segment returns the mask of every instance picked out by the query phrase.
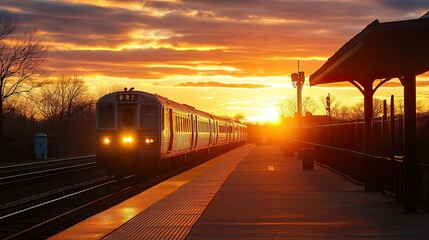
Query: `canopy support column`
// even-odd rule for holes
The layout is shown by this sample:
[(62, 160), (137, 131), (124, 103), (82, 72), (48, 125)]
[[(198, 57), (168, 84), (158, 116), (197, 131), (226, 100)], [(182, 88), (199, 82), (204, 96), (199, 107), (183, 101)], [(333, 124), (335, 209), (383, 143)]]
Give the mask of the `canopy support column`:
[(365, 152), (369, 154), (373, 153), (372, 152), (372, 141), (373, 119), (373, 97), (374, 91), (372, 87), (372, 81), (369, 81), (370, 84), (367, 84), (363, 85), (364, 105), (364, 126), (365, 146)]
[(404, 193), (404, 198), (405, 212), (410, 213), (416, 213), (418, 186), (417, 172), (416, 155), (416, 77), (412, 74), (408, 74), (401, 78), (400, 79), (402, 84), (404, 88), (404, 122), (405, 128), (404, 133), (405, 137), (404, 142)]

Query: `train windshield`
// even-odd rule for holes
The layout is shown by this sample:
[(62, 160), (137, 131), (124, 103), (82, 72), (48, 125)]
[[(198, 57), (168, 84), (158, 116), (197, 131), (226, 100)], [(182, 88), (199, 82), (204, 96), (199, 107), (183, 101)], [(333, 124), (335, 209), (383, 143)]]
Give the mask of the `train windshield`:
[(135, 123), (135, 109), (130, 107), (126, 107), (122, 108), (122, 125), (125, 126), (133, 126)]
[(140, 127), (145, 130), (154, 130), (158, 129), (158, 107), (155, 105), (142, 105), (140, 111)]
[(98, 120), (98, 124), (99, 128), (114, 128), (114, 106), (111, 104), (107, 105), (100, 105), (98, 109), (98, 113), (99, 115)]

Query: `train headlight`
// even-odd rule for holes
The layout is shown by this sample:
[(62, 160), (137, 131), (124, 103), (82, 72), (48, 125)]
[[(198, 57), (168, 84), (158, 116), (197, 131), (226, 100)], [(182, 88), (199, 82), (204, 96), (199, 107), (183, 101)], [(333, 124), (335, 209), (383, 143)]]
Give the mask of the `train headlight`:
[(103, 143), (106, 145), (110, 144), (111, 141), (109, 137), (105, 137), (103, 140)]
[(123, 143), (132, 143), (133, 141), (133, 137), (129, 136), (124, 136), (126, 137), (123, 137), (122, 141), (123, 139)]
[(152, 138), (146, 138), (145, 141), (147, 144), (151, 144), (154, 143), (154, 139)]

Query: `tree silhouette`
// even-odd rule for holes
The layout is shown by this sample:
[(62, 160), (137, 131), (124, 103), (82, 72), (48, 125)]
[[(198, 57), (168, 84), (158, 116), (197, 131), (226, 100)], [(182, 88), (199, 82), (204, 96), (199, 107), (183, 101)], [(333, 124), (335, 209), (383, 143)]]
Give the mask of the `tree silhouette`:
[(39, 94), (32, 97), (33, 101), (40, 113), (42, 119), (48, 122), (53, 134), (62, 138), (68, 147), (70, 130), (70, 124), (73, 117), (84, 112), (93, 105), (93, 100), (88, 96), (86, 87), (82, 78), (77, 76), (61, 76), (54, 82), (43, 85), (40, 90)]
[[(281, 99), (278, 105), (279, 112), (282, 116), (287, 117), (293, 117), (297, 111), (297, 102), (296, 97), (289, 97)], [(311, 96), (304, 96), (302, 100), (302, 112), (304, 113), (308, 112), (313, 113), (317, 112), (319, 110), (317, 105), (316, 103)]]
[(3, 105), (4, 101), (12, 96), (29, 92), (39, 85), (34, 78), (42, 73), (41, 64), (45, 61), (46, 57), (47, 47), (40, 44), (40, 40), (38, 36), (35, 32), (29, 32), (19, 33), (16, 17), (6, 12), (0, 12), (0, 98), (0, 142), (3, 138)]

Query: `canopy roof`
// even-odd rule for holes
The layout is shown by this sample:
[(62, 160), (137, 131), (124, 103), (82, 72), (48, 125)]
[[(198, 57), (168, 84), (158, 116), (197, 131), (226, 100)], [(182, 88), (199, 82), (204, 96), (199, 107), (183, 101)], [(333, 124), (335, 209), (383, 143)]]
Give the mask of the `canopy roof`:
[(318, 84), (331, 83), (343, 81), (356, 81), (360, 83), (371, 82), (376, 79), (392, 78), (401, 77), (407, 74), (418, 75), (429, 70), (429, 18), (421, 18), (419, 19), (381, 23), (377, 19), (370, 24), (358, 34), (341, 47), (324, 65), (310, 76), (310, 85), (313, 86)]

